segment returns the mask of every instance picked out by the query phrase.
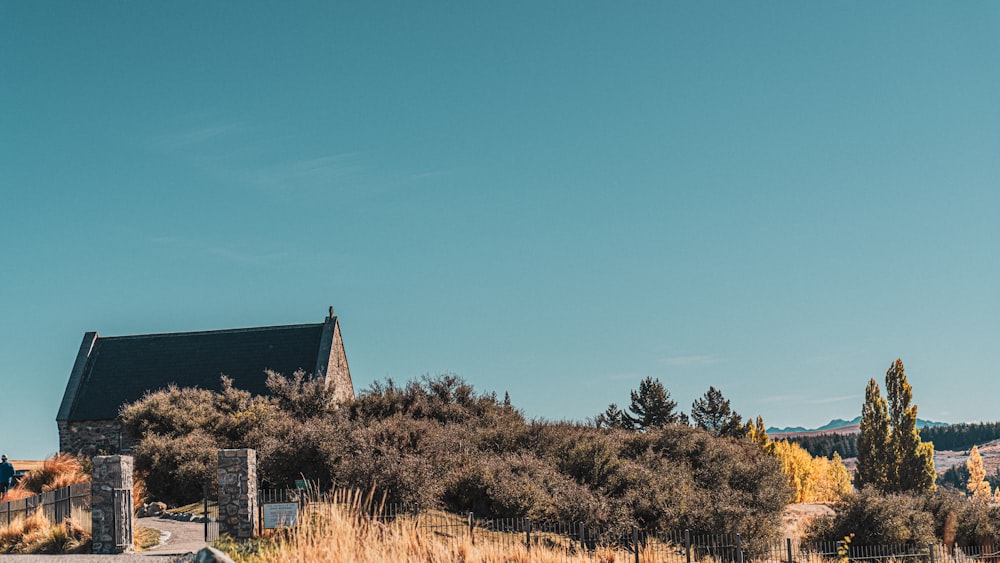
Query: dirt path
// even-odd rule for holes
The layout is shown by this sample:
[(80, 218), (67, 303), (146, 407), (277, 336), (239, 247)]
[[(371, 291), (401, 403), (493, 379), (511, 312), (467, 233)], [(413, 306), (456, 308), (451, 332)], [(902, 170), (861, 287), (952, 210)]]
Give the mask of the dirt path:
[(788, 505), (783, 515), (783, 537), (792, 538), (796, 540), (800, 539), (808, 526), (816, 517), (833, 515), (834, 511), (830, 506), (822, 503), (801, 503)]
[(161, 545), (147, 550), (142, 554), (151, 556), (170, 555), (179, 555), (196, 552), (207, 545), (204, 539), (204, 524), (195, 522), (181, 522), (162, 518), (148, 517), (138, 519), (138, 525), (159, 530), (167, 535), (165, 539), (161, 537)]

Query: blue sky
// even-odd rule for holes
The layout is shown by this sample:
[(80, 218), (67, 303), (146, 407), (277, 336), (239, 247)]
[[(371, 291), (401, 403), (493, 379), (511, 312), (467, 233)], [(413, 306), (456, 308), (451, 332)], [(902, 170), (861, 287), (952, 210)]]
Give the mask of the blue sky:
[(338, 309), (356, 389), (388, 376), (402, 382), (423, 374), (458, 373), (482, 390), (505, 391), (530, 417), (581, 420), (619, 402), (647, 375), (661, 379), (684, 410), (712, 384), (740, 411), (774, 426), (815, 425), (859, 414), (866, 382), (903, 358), (922, 418), (947, 421), (997, 420), (995, 352), (1000, 335), (1000, 220), (1000, 7), (993, 3), (607, 2), (484, 3), (0, 2), (0, 394), (0, 448), (16, 459), (46, 456), (57, 449), (55, 414), (84, 331), (110, 335), (320, 322), (331, 303)]

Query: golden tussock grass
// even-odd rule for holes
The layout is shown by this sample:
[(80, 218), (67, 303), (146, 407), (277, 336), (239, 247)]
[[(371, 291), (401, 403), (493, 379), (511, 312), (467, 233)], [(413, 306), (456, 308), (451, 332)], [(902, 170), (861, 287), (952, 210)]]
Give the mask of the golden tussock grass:
[(146, 485), (145, 478), (147, 474), (146, 472), (135, 472), (133, 476), (133, 489), (132, 493), (133, 499), (133, 504), (137, 509), (145, 503), (148, 497), (148, 491)]
[(513, 537), (508, 545), (481, 542), (475, 543), (469, 538), (460, 539), (439, 537), (429, 530), (417, 528), (413, 521), (407, 520), (385, 523), (357, 516), (360, 506), (360, 494), (348, 499), (348, 504), (312, 504), (302, 515), (299, 527), (272, 534), (269, 541), (256, 542), (256, 554), (236, 543), (220, 542), (220, 546), (237, 560), (247, 563), (302, 563), (351, 561), (357, 563), (405, 562), (418, 561), (429, 563), (564, 563), (588, 562), (613, 563), (617, 561), (630, 561), (634, 554), (621, 551), (605, 550), (587, 554), (573, 555), (561, 550), (556, 551), (533, 545), (530, 552)]
[[(19, 490), (27, 491), (31, 495), (54, 490), (78, 483), (89, 481), (90, 477), (84, 470), (79, 459), (72, 455), (60, 453), (44, 461), (41, 467), (31, 470), (23, 476), (18, 484), (11, 492), (15, 492)], [(24, 495), (19, 498), (26, 498)], [(19, 495), (24, 493), (15, 493)]]
[(0, 552), (33, 554), (50, 553), (80, 553), (89, 551), (91, 533), (71, 518), (60, 524), (53, 524), (40, 509), (39, 510), (25, 518), (17, 519), (8, 526), (0, 528)]
[(0, 500), (0, 501), (4, 502), (21, 500), (36, 496), (37, 493), (31, 491), (24, 488), (15, 487), (9, 490)]

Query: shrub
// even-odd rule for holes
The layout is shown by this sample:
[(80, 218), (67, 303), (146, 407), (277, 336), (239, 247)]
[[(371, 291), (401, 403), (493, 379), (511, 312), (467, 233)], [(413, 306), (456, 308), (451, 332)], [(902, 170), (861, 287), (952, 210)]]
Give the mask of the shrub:
[(178, 437), (165, 436), (157, 434), (147, 434), (136, 446), (133, 453), (136, 467), (146, 475), (145, 479), (146, 487), (151, 497), (175, 506), (192, 503), (202, 498), (205, 482), (215, 479), (218, 451), (222, 446), (215, 437), (200, 429)]
[(950, 487), (941, 487), (937, 492), (926, 496), (925, 509), (931, 514), (934, 521), (934, 532), (936, 537), (940, 539), (949, 550), (955, 545), (959, 518), (968, 503), (965, 495)]
[(867, 491), (862, 491), (846, 498), (835, 506), (836, 515), (832, 517), (817, 518), (807, 532), (807, 537), (813, 541), (837, 541), (853, 533), (855, 545), (926, 543), (935, 539), (933, 514), (925, 509), (925, 500), (919, 495), (898, 493), (890, 494)]
[(301, 421), (291, 418), (280, 418), (272, 428), (272, 433), (258, 442), (259, 475), (263, 486), (279, 488), (292, 486), (296, 479), (306, 479), (318, 483), (322, 489), (334, 485), (336, 468), (341, 464), (345, 448), (343, 444), (350, 429), (335, 417), (320, 417), (313, 420)]
[(132, 436), (140, 439), (147, 435), (176, 436), (183, 435), (196, 431), (213, 433), (221, 426), (222, 416), (216, 405), (219, 394), (209, 390), (194, 388), (179, 388), (171, 384), (167, 389), (148, 393), (139, 401), (123, 406), (120, 414), (126, 431)]
[(583, 522), (596, 526), (641, 524), (652, 530), (687, 528), (696, 533), (741, 532), (748, 541), (774, 537), (789, 490), (776, 460), (747, 440), (716, 437), (706, 431), (678, 425), (641, 432), (601, 429), (577, 424), (527, 420), (505, 400), (499, 403), (493, 393), (481, 394), (455, 375), (427, 376), (400, 387), (391, 380), (375, 383), (353, 400), (337, 407), (322, 384), (298, 373), (287, 379), (270, 373), (268, 383), (274, 398), (252, 397), (224, 382), (222, 392), (171, 388), (150, 395), (122, 410), (128, 430), (139, 437), (135, 451), (137, 468), (146, 472), (150, 496), (176, 504), (198, 499), (205, 474), (214, 474), (216, 448), (251, 447), (258, 449), (259, 477), (265, 486), (287, 486), (300, 477), (320, 482), (321, 487), (384, 491), (387, 502), (417, 503), (426, 508), (443, 507), (489, 517), (516, 517)]
[(343, 486), (365, 490), (375, 487), (385, 492), (387, 502), (417, 503), (426, 507), (440, 506), (442, 487), (442, 470), (439, 465), (447, 454), (438, 446), (445, 439), (441, 434), (447, 431), (429, 421), (395, 417), (388, 420), (372, 422), (364, 426), (354, 425), (345, 438), (342, 451), (337, 452), (337, 459), (329, 459), (328, 463), (337, 483)]
[(781, 514), (789, 497), (790, 491), (776, 459), (764, 453), (748, 440), (715, 437), (702, 430), (679, 426), (669, 426), (650, 434), (647, 438), (630, 440), (625, 449), (634, 453), (639, 445), (646, 443), (648, 451), (670, 463), (681, 462), (693, 481), (686, 497), (678, 500), (682, 505), (678, 524), (696, 533), (740, 533), (753, 540), (773, 539), (778, 532)]
[(987, 504), (983, 502), (967, 501), (959, 515), (956, 533), (956, 544), (962, 546), (974, 545), (979, 546), (992, 546), (1000, 544), (1000, 507)]
[(607, 513), (597, 495), (568, 476), (557, 472), (554, 467), (530, 453), (493, 455), (468, 464), (452, 474), (445, 484), (442, 495), (447, 507), (454, 511), (464, 512), (471, 511), (481, 515), (510, 518), (528, 517), (537, 520), (555, 520), (603, 525), (607, 523)]
[(259, 444), (274, 426), (279, 412), (272, 399), (253, 396), (245, 391), (234, 388), (230, 379), (222, 376), (220, 392), (194, 388), (178, 388), (172, 385), (166, 389), (148, 393), (138, 401), (122, 407), (121, 416), (125, 430), (136, 439), (134, 453), (136, 470), (145, 476), (147, 491), (153, 498), (172, 504), (187, 504), (201, 498), (205, 481), (214, 479), (218, 449)]
[(285, 416), (290, 416), (299, 421), (306, 421), (334, 413), (339, 408), (332, 394), (328, 393), (325, 380), (308, 377), (304, 371), (298, 369), (291, 377), (287, 378), (275, 372), (268, 370), (266, 384), (276, 402), (277, 409)]
[(684, 466), (660, 457), (649, 452), (638, 459), (624, 461), (620, 479), (615, 484), (615, 494), (621, 505), (634, 519), (639, 525), (652, 531), (663, 531), (682, 528), (682, 518), (686, 512), (693, 508), (692, 504), (696, 498), (696, 486), (689, 472)]

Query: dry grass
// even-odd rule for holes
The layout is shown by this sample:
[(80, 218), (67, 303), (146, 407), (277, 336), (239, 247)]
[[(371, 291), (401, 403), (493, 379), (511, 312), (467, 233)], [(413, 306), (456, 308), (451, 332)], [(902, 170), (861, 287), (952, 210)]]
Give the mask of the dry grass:
[[(26, 498), (33, 495), (54, 490), (78, 483), (89, 481), (90, 477), (84, 470), (79, 459), (72, 455), (60, 453), (44, 461), (41, 467), (31, 470), (23, 476), (17, 486), (9, 492), (15, 494), (15, 498), (4, 498), (4, 500), (16, 500), (18, 495), (25, 495), (18, 498)], [(17, 491), (26, 491), (27, 495)]]
[(18, 487), (16, 487), (9, 490), (0, 500), (0, 502), (7, 502), (21, 500), (36, 496), (36, 493), (26, 489)]
[(91, 537), (90, 532), (70, 518), (62, 524), (53, 524), (40, 509), (26, 518), (16, 520), (9, 526), (0, 528), (0, 552), (9, 553), (41, 554), (46, 553), (83, 553), (89, 551)]
[[(53, 523), (41, 508), (26, 517), (23, 512), (7, 526), (0, 528), (0, 552), (13, 553), (77, 553), (89, 550), (91, 537), (89, 512), (73, 502), (70, 507), (72, 517), (60, 524)], [(5, 501), (21, 500), (79, 483), (89, 481), (90, 477), (84, 470), (79, 460), (75, 457), (64, 454), (59, 454), (40, 463), (22, 477), (21, 481), (0, 500)]]
[(133, 489), (132, 493), (133, 499), (133, 506), (138, 510), (146, 501), (148, 497), (148, 493), (145, 480), (146, 472), (136, 472), (133, 476)]
[(155, 529), (143, 526), (136, 526), (134, 537), (135, 547), (137, 551), (144, 551), (158, 545), (162, 534), (160, 530)]
[(246, 563), (303, 563), (345, 561), (369, 563), (420, 561), (430, 563), (596, 563), (610, 563), (627, 560), (635, 555), (609, 549), (579, 556), (568, 555), (565, 550), (552, 550), (534, 545), (530, 551), (513, 541), (509, 546), (483, 542), (475, 544), (469, 539), (460, 540), (439, 537), (426, 530), (418, 529), (413, 521), (406, 520), (384, 523), (356, 516), (369, 512), (359, 495), (346, 495), (346, 503), (316, 504), (302, 516), (303, 523), (293, 529), (279, 532), (250, 546), (220, 541), (219, 546), (237, 560)]

